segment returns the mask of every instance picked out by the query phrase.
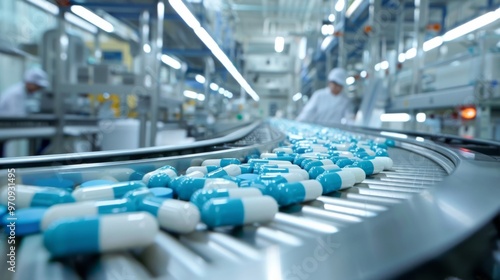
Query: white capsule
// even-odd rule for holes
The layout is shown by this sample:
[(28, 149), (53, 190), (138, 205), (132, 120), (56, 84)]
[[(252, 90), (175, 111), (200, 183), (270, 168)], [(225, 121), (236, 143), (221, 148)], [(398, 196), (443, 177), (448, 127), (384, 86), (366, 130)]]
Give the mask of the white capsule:
[(336, 172), (341, 178), (342, 181), (341, 188), (339, 189), (343, 189), (352, 187), (355, 183), (355, 176), (353, 172), (343, 170), (341, 171)]
[(366, 179), (366, 174), (363, 169), (362, 169), (358, 167), (353, 167), (349, 168), (345, 167), (347, 168), (343, 168), (341, 169), (347, 171), (352, 172), (355, 178), (355, 183), (360, 183), (364, 180)]
[(283, 152), (289, 154), (293, 153), (293, 149), (288, 147), (281, 147), (273, 149), (273, 153), (279, 152)]

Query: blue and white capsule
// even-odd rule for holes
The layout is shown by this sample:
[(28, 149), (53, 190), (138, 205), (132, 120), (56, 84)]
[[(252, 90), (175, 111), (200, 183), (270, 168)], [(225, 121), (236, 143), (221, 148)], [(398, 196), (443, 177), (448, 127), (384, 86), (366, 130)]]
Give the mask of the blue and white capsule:
[(326, 194), (335, 191), (351, 187), (355, 184), (355, 177), (353, 173), (345, 170), (340, 171), (326, 172), (320, 175), (316, 179), (321, 183), (323, 190), (322, 194)]
[(221, 198), (228, 197), (232, 198), (237, 197), (241, 198), (242, 197), (248, 197), (263, 196), (262, 192), (258, 188), (248, 187), (247, 188), (227, 189), (209, 189), (199, 190), (194, 193), (191, 197), (190, 201), (200, 209), (201, 209), (205, 203), (211, 199), (216, 198)]
[(250, 165), (256, 167), (254, 166), (265, 164), (277, 164), (286, 165), (290, 165), (292, 164), (290, 161), (286, 160), (277, 160), (259, 159), (250, 159), (248, 162)]
[(118, 250), (141, 248), (151, 245), (154, 241), (156, 236), (159, 232), (158, 224), (156, 220), (151, 214), (144, 212), (137, 212), (135, 213), (123, 213), (111, 215), (95, 216), (59, 220), (48, 227), (43, 234), (44, 240), (44, 245), (53, 257), (62, 257), (80, 254), (101, 253)]
[(331, 170), (340, 171), (341, 169), (340, 167), (334, 164), (332, 165), (318, 166), (312, 167), (309, 171), (309, 175), (310, 179), (315, 179), (320, 175), (327, 171)]
[(186, 175), (186, 177), (197, 178), (203, 178), (207, 175), (200, 171), (194, 171), (189, 173), (186, 173), (185, 177)]
[(209, 165), (205, 166), (193, 166), (189, 167), (186, 171), (186, 174), (189, 174), (196, 171), (203, 173), (205, 175), (219, 168), (219, 166), (213, 165)]
[(237, 164), (237, 165), (241, 164), (241, 161), (239, 159), (235, 158), (224, 158), (220, 159), (208, 159), (203, 161), (201, 165), (204, 166), (214, 166), (223, 167), (232, 164)]
[(139, 210), (146, 211), (157, 217), (158, 223), (162, 229), (172, 232), (184, 234), (194, 231), (197, 225), (200, 221), (200, 213), (197, 207), (193, 203), (172, 199), (164, 199), (156, 197), (145, 197), (139, 205)]
[(149, 188), (160, 187), (167, 187), (170, 185), (168, 185), (172, 179), (177, 177), (178, 176), (177, 172), (175, 168), (169, 165), (167, 165), (155, 170), (148, 173), (143, 176), (142, 180)]
[(302, 202), (307, 201), (313, 200), (320, 196), (323, 192), (323, 188), (320, 182), (316, 180), (304, 180), (304, 181), (289, 183), (284, 183), (276, 185), (272, 185), (268, 187), (268, 194), (274, 198), (280, 206), (284, 206)]
[(64, 219), (98, 215), (113, 214), (136, 211), (136, 207), (134, 206), (133, 202), (127, 199), (116, 199), (118, 200), (96, 201), (89, 201), (70, 203), (55, 205), (47, 209), (41, 222), (41, 229), (46, 230), (53, 222)]
[(293, 168), (288, 168), (284, 167), (282, 168), (263, 168), (261, 171), (262, 174), (284, 173), (294, 173), (299, 174), (302, 176), (303, 180), (308, 180), (309, 178), (309, 174), (306, 170)]
[(194, 192), (200, 189), (225, 189), (238, 188), (238, 184), (232, 181), (220, 178), (196, 178), (182, 177), (182, 179), (176, 180), (174, 190), (177, 194), (179, 199), (184, 200), (189, 200)]
[(235, 226), (254, 223), (263, 223), (271, 221), (278, 211), (278, 206), (276, 201), (270, 196), (259, 196), (255, 197), (233, 198), (214, 198), (205, 203), (201, 212), (201, 219), (208, 227), (231, 226)]
[(73, 191), (72, 195), (76, 201), (88, 201), (109, 200), (122, 198), (129, 191), (141, 188), (145, 188), (147, 186), (141, 181), (129, 181), (127, 182), (121, 182), (109, 185), (98, 186), (86, 188), (79, 188)]
[(323, 159), (319, 160), (315, 160), (311, 161), (306, 164), (305, 164), (304, 168), (307, 172), (308, 171), (313, 167), (317, 166), (321, 166), (334, 165), (335, 163), (330, 159)]
[(295, 173), (270, 173), (268, 174), (264, 173), (260, 175), (258, 180), (264, 182), (275, 184), (283, 183), (298, 182), (303, 180), (303, 176), (301, 174)]
[(207, 178), (221, 178), (225, 176), (229, 176), (234, 177), (243, 174), (247, 173), (251, 173), (252, 168), (248, 166), (243, 166), (234, 164), (230, 164), (230, 165), (225, 166), (211, 172), (206, 175)]
[[(0, 204), (8, 206), (8, 201), (15, 202), (15, 208), (18, 209), (32, 207), (49, 207), (56, 204), (67, 203), (71, 203), (75, 201), (71, 193), (63, 189), (52, 187), (42, 187), (23, 185), (17, 185), (15, 193), (11, 190), (5, 186), (0, 193)], [(15, 197), (15, 201), (9, 200), (7, 199)]]
[(384, 163), (380, 160), (373, 159), (369, 160), (362, 160), (356, 161), (351, 165), (350, 166), (354, 167), (358, 167), (364, 170), (367, 176), (380, 173), (380, 172), (384, 170)]
[(293, 149), (290, 147), (278, 147), (273, 149), (273, 153), (282, 152), (288, 154), (289, 154), (293, 153)]

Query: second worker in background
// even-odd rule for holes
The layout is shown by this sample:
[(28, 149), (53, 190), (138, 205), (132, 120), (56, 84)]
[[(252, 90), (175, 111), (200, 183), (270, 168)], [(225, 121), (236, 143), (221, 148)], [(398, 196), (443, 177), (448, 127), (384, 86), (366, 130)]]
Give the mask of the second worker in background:
[(351, 100), (346, 96), (342, 92), (346, 84), (346, 71), (341, 68), (333, 68), (328, 75), (328, 86), (314, 92), (302, 111), (296, 119), (298, 121), (308, 122), (322, 125), (343, 124), (350, 124), (354, 119), (354, 106)]

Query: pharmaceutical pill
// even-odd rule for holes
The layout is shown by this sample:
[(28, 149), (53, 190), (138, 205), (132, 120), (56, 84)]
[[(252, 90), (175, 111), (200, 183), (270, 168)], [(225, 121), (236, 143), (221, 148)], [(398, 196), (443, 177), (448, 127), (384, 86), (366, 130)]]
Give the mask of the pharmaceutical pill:
[(11, 231), (15, 231), (15, 236), (19, 237), (31, 234), (39, 233), (41, 229), (40, 228), (41, 221), (43, 217), (47, 210), (47, 207), (32, 207), (30, 208), (16, 209), (13, 216), (9, 215), (5, 215), (2, 220), (2, 224), (4, 225), (5, 234), (9, 235)]
[(305, 170), (301, 169), (289, 168), (283, 167), (285, 168), (263, 168), (261, 172), (264, 174), (275, 173), (296, 173), (301, 175), (304, 181), (309, 179), (309, 173)]
[(127, 199), (131, 201), (135, 208), (138, 208), (139, 203), (146, 197), (150, 196), (154, 196), (164, 198), (172, 198), (173, 196), (173, 190), (169, 188), (150, 188), (142, 187), (144, 188), (140, 188), (132, 190), (126, 193), (122, 198)]
[(345, 158), (341, 158), (336, 161), (336, 165), (337, 165), (342, 168), (346, 166), (350, 165), (354, 163), (354, 160), (353, 159)]
[(241, 164), (241, 161), (239, 159), (235, 158), (223, 158), (221, 159), (208, 159), (203, 161), (201, 165), (204, 166), (214, 165), (219, 167), (223, 167), (232, 164), (237, 164), (237, 165)]
[(291, 162), (286, 160), (277, 160), (259, 159), (250, 159), (248, 163), (252, 166), (256, 167), (254, 166), (261, 164), (282, 164), (287, 165), (291, 164)]
[(190, 167), (186, 170), (186, 174), (192, 173), (193, 172), (198, 171), (204, 174), (205, 175), (219, 168), (219, 166), (213, 165), (208, 165), (206, 166), (194, 166)]
[(197, 207), (193, 203), (171, 199), (164, 199), (156, 197), (145, 197), (139, 205), (140, 210), (148, 212), (157, 217), (158, 222), (161, 228), (176, 233), (188, 233), (194, 231), (197, 225), (200, 221), (200, 213)]
[(334, 163), (332, 160), (328, 159), (324, 159), (320, 160), (313, 160), (304, 165), (304, 168), (307, 172), (308, 171), (313, 167), (318, 166), (333, 165)]
[(316, 180), (304, 180), (304, 181), (289, 183), (284, 183), (276, 185), (272, 185), (268, 187), (269, 191), (269, 195), (275, 199), (279, 205), (283, 206), (306, 201), (313, 200), (320, 196), (323, 192), (323, 188), (320, 182)]
[(296, 182), (301, 181), (303, 180), (303, 176), (301, 174), (295, 173), (273, 173), (267, 174), (265, 173), (260, 175), (258, 180), (263, 181), (267, 181), (268, 182), (277, 184), (282, 183)]
[(189, 200), (192, 194), (196, 191), (200, 189), (223, 188), (237, 188), (238, 184), (232, 181), (220, 178), (200, 178), (178, 177), (182, 179), (180, 179), (175, 181), (175, 187), (173, 183), (174, 190), (177, 194), (180, 199), (185, 200)]
[(54, 223), (44, 232), (44, 244), (53, 257), (61, 257), (78, 254), (83, 254), (105, 252), (145, 247), (152, 244), (158, 232), (158, 224), (155, 218), (151, 214), (144, 212), (139, 212), (135, 213), (123, 213), (119, 214), (87, 217), (80, 218), (64, 219)]
[(100, 179), (96, 180), (92, 180), (84, 182), (78, 186), (82, 188), (89, 187), (105, 185), (108, 185), (113, 184), (117, 182), (116, 180), (107, 180)]
[(174, 178), (178, 176), (175, 168), (169, 165), (167, 165), (160, 168), (145, 174), (142, 180), (149, 188), (158, 187), (168, 187), (169, 182)]
[(72, 194), (76, 201), (101, 200), (110, 200), (120, 198), (122, 198), (128, 191), (140, 188), (147, 187), (142, 181), (129, 181), (127, 182), (121, 182), (109, 185), (91, 187), (89, 188), (81, 188), (74, 190)]
[(380, 173), (384, 168), (384, 163), (378, 160), (359, 160), (361, 161), (356, 161), (351, 165), (349, 166), (358, 167), (364, 170), (367, 176)]
[(323, 194), (325, 194), (342, 189), (348, 188), (353, 186), (355, 182), (355, 178), (353, 173), (347, 171), (341, 170), (343, 171), (331, 172), (328, 171), (320, 175), (316, 178), (321, 184), (323, 188)]
[(269, 196), (259, 196), (255, 197), (231, 198), (218, 198), (212, 199), (205, 203), (201, 212), (201, 220), (210, 227), (229, 226), (234, 226), (253, 223), (257, 222), (261, 223), (271, 221), (278, 210), (278, 206), (275, 200)]
[(263, 196), (262, 192), (257, 188), (247, 187), (249, 188), (225, 189), (205, 189), (196, 191), (191, 197), (190, 201), (200, 209), (202, 209), (203, 205), (208, 201), (214, 198), (231, 197), (242, 197)]
[(150, 188), (150, 190), (155, 197), (164, 198), (172, 198), (173, 196), (173, 190), (169, 188)]
[(248, 171), (251, 171), (250, 167), (237, 165), (235, 164), (231, 164), (224, 167), (222, 167), (211, 172), (206, 175), (207, 178), (220, 178), (226, 176), (237, 176), (244, 173), (251, 173)]
[(15, 197), (15, 208), (17, 209), (40, 206), (41, 207), (48, 207), (56, 204), (65, 203), (70, 203), (75, 201), (71, 193), (65, 190), (59, 188), (47, 187), (42, 187), (22, 185), (17, 185), (16, 187), (15, 194), (11, 191), (5, 186), (1, 191), (0, 196), (0, 203), (4, 205), (8, 205), (8, 197)]
[(356, 167), (351, 167), (346, 167), (341, 169), (344, 170), (352, 172), (355, 178), (355, 183), (360, 183), (364, 180), (366, 179), (366, 174), (363, 169)]
[(335, 165), (327, 165), (323, 166), (318, 166), (312, 167), (309, 171), (309, 175), (310, 179), (315, 179), (321, 174), (328, 170), (333, 170), (340, 171), (341, 169), (339, 166)]
[(42, 230), (46, 230), (53, 222), (63, 219), (70, 218), (74, 218), (107, 214), (113, 214), (127, 212), (132, 212), (136, 210), (134, 205), (129, 199), (116, 199), (118, 200), (94, 201), (87, 201), (63, 204), (55, 205), (49, 208), (42, 219), (41, 226)]
[(386, 156), (376, 156), (375, 159), (376, 161), (380, 161), (384, 166), (384, 170), (388, 170), (392, 169), (393, 165), (393, 161), (390, 157)]
[(273, 149), (273, 153), (280, 152), (289, 153), (287, 154), (293, 153), (293, 149), (289, 147), (281, 147)]

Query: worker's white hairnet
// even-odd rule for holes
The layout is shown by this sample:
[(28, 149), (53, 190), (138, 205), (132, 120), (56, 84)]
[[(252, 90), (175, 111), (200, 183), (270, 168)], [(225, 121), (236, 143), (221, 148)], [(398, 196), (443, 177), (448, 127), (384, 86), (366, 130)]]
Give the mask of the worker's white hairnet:
[(340, 68), (334, 68), (329, 72), (328, 79), (329, 82), (334, 82), (342, 86), (345, 86), (346, 84), (346, 72), (344, 69)]
[(33, 68), (31, 69), (26, 71), (24, 77), (24, 82), (27, 83), (32, 83), (44, 88), (48, 87), (50, 83), (49, 83), (46, 72), (39, 68)]

